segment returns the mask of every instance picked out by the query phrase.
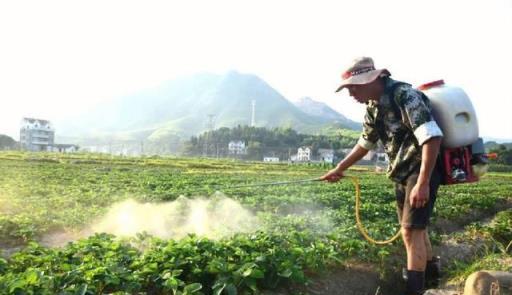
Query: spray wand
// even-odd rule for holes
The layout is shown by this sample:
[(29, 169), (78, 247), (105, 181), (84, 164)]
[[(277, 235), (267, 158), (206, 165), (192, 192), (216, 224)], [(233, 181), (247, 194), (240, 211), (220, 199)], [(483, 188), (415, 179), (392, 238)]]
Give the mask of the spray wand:
[[(257, 187), (266, 186), (288, 185), (291, 184), (310, 183), (318, 181), (322, 181), (321, 180), (320, 178), (312, 178), (308, 179), (305, 179), (288, 181), (270, 182), (259, 183), (251, 184), (247, 184), (231, 186), (214, 186), (213, 189), (218, 190), (229, 190), (241, 188)], [(191, 193), (202, 192), (206, 190), (206, 188), (200, 188), (202, 189), (186, 190), (185, 193)]]

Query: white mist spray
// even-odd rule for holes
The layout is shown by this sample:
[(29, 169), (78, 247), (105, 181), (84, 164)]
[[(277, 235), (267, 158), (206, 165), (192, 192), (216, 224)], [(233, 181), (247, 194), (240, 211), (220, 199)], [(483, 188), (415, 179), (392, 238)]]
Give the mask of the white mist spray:
[(105, 232), (124, 237), (133, 236), (137, 233), (144, 232), (165, 239), (170, 238), (179, 239), (191, 233), (210, 238), (216, 239), (232, 235), (238, 232), (250, 232), (260, 229), (260, 221), (239, 203), (217, 192), (213, 197), (208, 199), (202, 198), (189, 199), (181, 196), (174, 201), (163, 203), (140, 203), (130, 199), (114, 205), (102, 219), (91, 226), (92, 232)]

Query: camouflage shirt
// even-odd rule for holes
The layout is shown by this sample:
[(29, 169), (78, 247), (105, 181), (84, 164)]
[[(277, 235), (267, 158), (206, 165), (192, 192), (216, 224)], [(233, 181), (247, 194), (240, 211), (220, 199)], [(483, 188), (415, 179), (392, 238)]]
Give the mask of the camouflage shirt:
[(387, 174), (389, 178), (396, 182), (403, 182), (413, 172), (419, 169), (421, 162), (421, 145), (431, 138), (443, 136), (442, 131), (434, 120), (431, 112), (432, 108), (428, 99), (424, 100), (422, 93), (405, 83), (396, 81), (390, 78), (385, 78), (385, 90), (379, 101), (369, 100), (363, 124), (363, 131), (357, 143), (364, 148), (370, 150), (375, 148), (380, 139), (389, 158), (389, 162)]

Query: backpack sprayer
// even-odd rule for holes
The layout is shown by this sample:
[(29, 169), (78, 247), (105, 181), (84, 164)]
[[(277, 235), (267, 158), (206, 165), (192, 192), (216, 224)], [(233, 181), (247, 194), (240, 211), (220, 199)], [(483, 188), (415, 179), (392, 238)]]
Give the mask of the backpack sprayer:
[(441, 146), (439, 161), (442, 168), (443, 183), (448, 185), (453, 184), (475, 182), (487, 171), (489, 155), (485, 153), (483, 141), (479, 136), (478, 123), (475, 111), (471, 102), (467, 95), (461, 88), (453, 86), (446, 85), (442, 79), (424, 84), (418, 87), (429, 99), (432, 105), (434, 118), (439, 126), (442, 130), (444, 135)]
[[(448, 185), (475, 182), (486, 173), (488, 168), (489, 158), (495, 158), (496, 154), (486, 154), (483, 141), (479, 136), (478, 123), (475, 110), (468, 96), (461, 88), (453, 86), (446, 85), (443, 80), (438, 80), (418, 86), (418, 90), (422, 91), (428, 98), (432, 106), (434, 119), (442, 130), (444, 134), (438, 158), (438, 163), (441, 168), (442, 184)], [(352, 177), (356, 190), (356, 218), (357, 226), (362, 235), (370, 242), (377, 244), (385, 244), (390, 243), (395, 240), (400, 236), (400, 231), (390, 239), (385, 241), (376, 241), (369, 237), (360, 219), (359, 213), (360, 199), (360, 191), (357, 178)]]

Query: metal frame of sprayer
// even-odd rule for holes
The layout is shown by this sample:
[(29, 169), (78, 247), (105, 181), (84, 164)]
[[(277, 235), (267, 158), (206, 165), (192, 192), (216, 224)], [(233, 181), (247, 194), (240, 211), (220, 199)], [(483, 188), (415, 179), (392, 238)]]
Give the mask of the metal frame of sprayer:
[(475, 172), (473, 168), (476, 165), (488, 165), (488, 160), (487, 156), (483, 150), (483, 141), (480, 137), (477, 142), (467, 146), (452, 148), (443, 148), (441, 149), (439, 158), (443, 174), (443, 184), (452, 185), (450, 184), (469, 183), (479, 181), (479, 177)]

